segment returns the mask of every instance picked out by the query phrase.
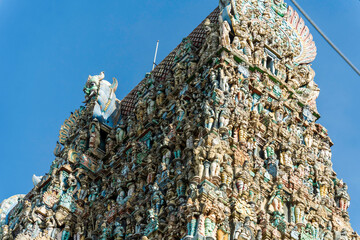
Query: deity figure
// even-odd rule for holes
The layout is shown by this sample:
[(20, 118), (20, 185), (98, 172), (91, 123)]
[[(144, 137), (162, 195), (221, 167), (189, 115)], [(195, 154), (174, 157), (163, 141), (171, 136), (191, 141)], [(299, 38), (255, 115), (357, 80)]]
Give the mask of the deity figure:
[(155, 98), (152, 93), (151, 93), (147, 101), (147, 105), (146, 110), (148, 116), (152, 116), (156, 108), (156, 105)]
[(342, 182), (343, 181), (339, 181), (339, 182), (336, 186), (336, 196), (338, 200), (339, 204), (338, 205), (341, 211), (347, 211), (348, 208), (350, 204), (350, 197), (348, 193), (348, 188), (347, 184)]
[(51, 210), (45, 220), (46, 229), (50, 238), (55, 238), (55, 237), (57, 233), (57, 228), (56, 230), (57, 224), (55, 220), (53, 212)]
[(119, 193), (117, 197), (116, 201), (119, 205), (123, 205), (125, 204), (127, 200), (126, 198), (126, 194), (124, 190), (122, 188), (121, 190), (120, 188)]
[[(230, 89), (230, 95), (236, 96), (235, 97), (235, 101), (236, 105), (240, 103), (242, 101), (243, 101), (245, 97), (243, 93), (240, 89), (239, 85), (236, 84), (232, 84), (231, 88)], [(237, 110), (235, 111), (239, 111), (241, 110)]]
[(89, 192), (88, 187), (88, 179), (87, 175), (85, 175), (80, 178), (80, 190), (78, 191), (79, 195), (79, 199), (81, 200), (85, 200)]
[(215, 120), (215, 112), (210, 105), (208, 100), (206, 100), (203, 106), (204, 115), (205, 121), (205, 128), (209, 130), (211, 130), (213, 126), (213, 124)]
[(108, 135), (107, 139), (106, 140), (106, 154), (110, 154), (110, 152), (113, 156), (114, 154), (114, 150), (113, 152), (114, 148), (116, 139), (115, 136), (116, 138), (115, 131), (117, 130), (113, 129), (112, 129)]
[(265, 147), (264, 154), (265, 152), (265, 159), (276, 158), (275, 151), (275, 144), (273, 143), (269, 143), (271, 144), (267, 144)]
[(254, 64), (260, 66), (264, 65), (263, 64), (262, 62), (265, 56), (264, 47), (264, 43), (262, 42), (258, 43), (256, 43), (254, 49)]
[(220, 173), (220, 159), (218, 157), (214, 157), (216, 158), (211, 162), (210, 169), (210, 176), (213, 177), (219, 177)]
[(295, 192), (292, 196), (292, 200), (295, 205), (294, 210), (295, 219), (295, 223), (303, 223), (304, 219), (304, 215), (306, 203), (306, 199), (304, 199), (305, 194), (302, 188), (299, 188), (297, 192)]
[(163, 93), (162, 89), (160, 89), (157, 91), (156, 100), (156, 105), (159, 106), (157, 107), (162, 106), (163, 102), (164, 102), (165, 96), (164, 91)]
[(185, 74), (186, 66), (185, 68), (185, 63), (181, 62), (178, 62), (176, 65), (174, 76), (175, 80), (175, 86), (177, 86), (183, 82), (186, 76)]
[(295, 89), (298, 89), (300, 86), (300, 78), (296, 71), (294, 70), (290, 70), (288, 74), (288, 81), (289, 85)]
[(266, 168), (269, 173), (274, 177), (277, 177), (279, 168), (279, 161), (275, 158), (272, 157), (267, 160), (266, 161), (266, 166), (267, 164)]
[(194, 153), (195, 157), (194, 156), (195, 164), (195, 173), (198, 178), (199, 178), (199, 181), (203, 179), (202, 178), (204, 173), (204, 161), (207, 156), (207, 153), (204, 147), (203, 146), (199, 146), (194, 149)]
[(194, 140), (193, 135), (191, 131), (187, 131), (185, 134), (186, 138), (186, 148), (189, 149), (193, 149), (194, 147)]
[(247, 187), (243, 180), (241, 178), (237, 178), (234, 182), (234, 189), (233, 187), (235, 194), (236, 192), (238, 196), (242, 196), (243, 192), (247, 189)]
[(280, 163), (286, 167), (293, 168), (293, 164), (291, 156), (292, 156), (291, 151), (289, 149), (285, 149), (287, 150), (282, 151), (280, 155)]
[(110, 231), (110, 230), (107, 225), (105, 221), (104, 223), (101, 224), (101, 234), (99, 238), (99, 240), (105, 240), (109, 239)]
[(246, 121), (241, 121), (241, 125), (239, 130), (239, 134), (238, 135), (239, 141), (241, 144), (245, 144), (248, 136), (247, 131), (248, 126)]
[(228, 217), (225, 217), (224, 221), (222, 221), (219, 225), (217, 233), (217, 240), (230, 240), (230, 226)]
[(115, 228), (113, 233), (115, 240), (123, 240), (124, 238), (125, 233), (124, 235), (125, 230), (123, 226), (117, 221), (115, 223)]
[(90, 190), (90, 194), (88, 198), (89, 201), (91, 202), (95, 201), (98, 196), (99, 192), (99, 188), (97, 184), (92, 183)]
[(322, 142), (320, 147), (319, 158), (325, 162), (325, 163), (330, 162), (331, 162), (331, 159), (332, 155), (331, 150), (328, 143), (324, 142)]
[(287, 8), (287, 4), (283, 2), (285, 1), (283, 0), (273, 0), (273, 3), (271, 7), (273, 8), (273, 9), (279, 16), (284, 17), (286, 14), (288, 10)]
[(219, 45), (220, 37), (219, 32), (218, 32), (216, 27), (211, 27), (212, 24), (211, 23), (210, 19), (207, 18), (204, 22), (205, 31), (207, 35), (205, 42), (202, 47), (199, 53), (199, 56), (201, 56), (199, 62), (199, 64), (203, 63), (205, 59), (209, 57), (209, 55), (218, 49)]
[(90, 125), (90, 130), (89, 128), (90, 134), (89, 147), (94, 151), (99, 147), (100, 143), (100, 126), (99, 121), (95, 118), (93, 120)]
[(348, 231), (344, 228), (343, 228), (340, 233), (340, 237), (339, 235), (338, 240), (349, 240), (347, 232)]
[(84, 230), (85, 230), (84, 227), (84, 223), (79, 219), (80, 221), (76, 223), (75, 227), (75, 231), (74, 240), (83, 240), (85, 239), (84, 234), (85, 233)]
[(280, 108), (276, 110), (275, 113), (275, 119), (277, 123), (279, 123), (283, 121), (284, 117), (284, 110), (281, 108)]
[(221, 27), (221, 31), (220, 35), (221, 37), (222, 45), (227, 48), (230, 48), (230, 40), (229, 33), (231, 32), (231, 28), (228, 22), (227, 21), (223, 21)]
[(250, 226), (250, 219), (247, 215), (244, 222), (245, 223), (241, 222), (236, 223), (233, 238), (235, 240), (243, 239), (246, 240), (254, 240), (255, 238), (254, 234), (249, 226)]
[(226, 128), (228, 126), (230, 119), (231, 114), (230, 110), (226, 104), (221, 108), (221, 110), (219, 114), (219, 126), (220, 130), (222, 128)]
[(13, 240), (12, 233), (11, 235), (11, 230), (9, 230), (9, 226), (7, 225), (3, 225), (2, 228), (2, 234), (0, 236), (2, 240)]
[(331, 221), (328, 221), (327, 224), (326, 229), (321, 232), (321, 239), (324, 240), (334, 240), (334, 237), (332, 231), (332, 225)]
[(276, 188), (274, 189), (270, 195), (271, 197), (268, 203), (269, 209), (272, 212), (277, 212), (281, 214), (283, 214), (283, 203), (281, 191), (282, 187), (282, 184), (278, 184)]
[(231, 183), (233, 178), (232, 158), (228, 155), (227, 154), (225, 155), (226, 163), (222, 165), (221, 178), (222, 183), (228, 186), (230, 186)]
[(234, 26), (235, 36), (233, 42), (233, 48), (235, 48), (235, 50), (240, 51), (240, 52), (245, 59), (247, 61), (252, 62), (252, 58), (251, 58), (254, 47), (253, 43), (250, 38), (250, 34), (248, 32), (248, 21), (244, 19), (242, 21), (240, 26), (236, 25)]
[(177, 101), (176, 104), (176, 109), (177, 107), (176, 113), (177, 115), (176, 120), (180, 122), (184, 119), (184, 116), (186, 116), (186, 111), (184, 107), (183, 103), (182, 103), (179, 101)]
[(166, 164), (164, 165), (167, 166), (170, 164), (171, 156), (171, 151), (167, 148), (163, 148), (162, 153), (162, 163)]
[(219, 86), (218, 76), (217, 71), (213, 70), (210, 73), (210, 81), (212, 89), (217, 89)]
[(219, 73), (220, 71), (220, 81), (219, 85), (221, 90), (225, 92), (228, 92), (229, 88), (229, 78), (232, 76), (227, 72), (226, 68), (224, 71), (224, 68), (220, 68)]
[(68, 176), (67, 183), (69, 187), (69, 191), (73, 192), (77, 187), (78, 182), (73, 174), (71, 174)]
[(200, 208), (199, 203), (197, 199), (196, 198), (194, 202), (193, 203), (192, 198), (189, 198), (186, 204), (185, 215), (186, 213), (187, 223), (187, 234), (185, 238), (183, 239), (187, 239), (189, 240), (191, 239), (196, 235), (197, 229), (196, 229), (198, 225), (197, 222), (197, 217), (200, 213)]
[(178, 136), (177, 138), (178, 138), (175, 145), (174, 154), (174, 158), (176, 159), (180, 159), (181, 157), (181, 147), (180, 143), (181, 145), (181, 140)]
[(259, 230), (257, 231), (256, 240), (262, 240), (263, 239), (262, 230)]
[(151, 196), (151, 205), (155, 210), (155, 214), (159, 215), (161, 208), (164, 202), (164, 197), (157, 184), (158, 183), (154, 183), (153, 188), (152, 186), (153, 192)]
[(66, 224), (61, 236), (61, 240), (69, 240), (71, 235), (71, 226), (69, 222), (66, 222)]
[(78, 147), (80, 151), (84, 152), (86, 149), (87, 142), (88, 136), (88, 134), (86, 130), (85, 129), (81, 129), (83, 130), (80, 130), (79, 136), (79, 140)]
[(144, 121), (145, 111), (146, 105), (145, 103), (141, 98), (138, 103), (137, 101), (136, 108), (135, 112), (136, 120), (140, 122)]
[(210, 209), (209, 213), (208, 214), (205, 218), (205, 235), (206, 239), (213, 240), (215, 240), (216, 230), (216, 218), (215, 209)]

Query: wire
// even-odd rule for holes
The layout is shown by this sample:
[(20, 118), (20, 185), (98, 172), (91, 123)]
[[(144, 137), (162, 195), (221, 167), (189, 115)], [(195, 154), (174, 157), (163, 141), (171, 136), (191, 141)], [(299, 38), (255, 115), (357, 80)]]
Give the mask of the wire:
[(355, 66), (335, 45), (322, 31), (315, 23), (306, 13), (295, 0), (291, 0), (293, 3), (305, 17), (313, 26), (319, 33), (328, 43), (339, 55), (343, 58), (356, 73), (360, 76), (360, 72)]

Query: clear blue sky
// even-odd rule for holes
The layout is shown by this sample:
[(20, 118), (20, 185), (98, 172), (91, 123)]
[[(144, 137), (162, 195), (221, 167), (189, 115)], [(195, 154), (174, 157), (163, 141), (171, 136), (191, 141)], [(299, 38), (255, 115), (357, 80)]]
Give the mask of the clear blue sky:
[[(160, 61), (217, 6), (218, 0), (144, 0), (140, 1), (100, 0), (0, 0), (0, 70), (1, 76), (0, 163), (0, 201), (15, 194), (26, 193), (32, 188), (31, 174), (42, 175), (47, 172), (53, 159), (53, 152), (60, 127), (69, 114), (81, 105), (84, 97), (82, 91), (88, 75), (105, 71), (107, 80), (116, 77), (119, 81), (118, 98), (122, 99), (143, 77), (151, 68), (156, 41), (160, 40), (159, 57)], [(320, 123), (326, 127), (335, 144), (333, 148), (333, 164), (338, 176), (348, 183), (351, 197), (350, 217), (353, 227), (360, 232), (360, 133), (358, 104), (360, 103), (360, 79), (311, 27), (318, 50), (318, 56), (313, 65), (321, 92), (318, 102), (318, 108), (321, 115)], [(360, 68), (360, 49), (359, 45), (360, 33), (360, 2), (356, 0), (297, 0), (313, 19), (356, 65)]]

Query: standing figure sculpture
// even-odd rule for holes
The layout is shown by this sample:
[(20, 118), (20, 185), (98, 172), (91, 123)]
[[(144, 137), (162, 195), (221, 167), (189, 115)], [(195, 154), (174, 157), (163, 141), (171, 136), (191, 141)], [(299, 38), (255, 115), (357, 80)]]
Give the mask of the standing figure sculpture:
[(341, 211), (347, 211), (348, 208), (350, 204), (350, 197), (348, 193), (348, 189), (347, 184), (341, 181), (337, 184), (336, 189), (336, 196), (338, 199), (339, 205), (338, 205)]
[(89, 148), (93, 150), (91, 151), (96, 151), (100, 144), (100, 125), (98, 119), (95, 118), (90, 125), (90, 131)]

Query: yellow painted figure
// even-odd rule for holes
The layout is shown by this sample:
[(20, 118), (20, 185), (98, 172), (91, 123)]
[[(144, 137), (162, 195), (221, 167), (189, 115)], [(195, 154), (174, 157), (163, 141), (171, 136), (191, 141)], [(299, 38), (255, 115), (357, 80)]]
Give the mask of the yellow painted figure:
[(217, 240), (229, 240), (229, 234), (222, 229), (220, 227), (217, 232)]

